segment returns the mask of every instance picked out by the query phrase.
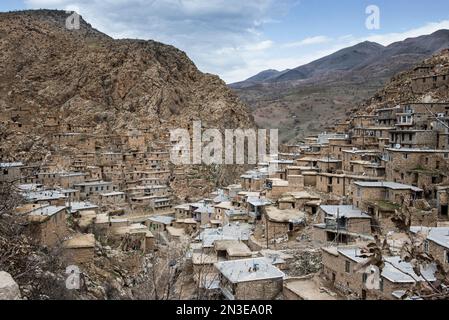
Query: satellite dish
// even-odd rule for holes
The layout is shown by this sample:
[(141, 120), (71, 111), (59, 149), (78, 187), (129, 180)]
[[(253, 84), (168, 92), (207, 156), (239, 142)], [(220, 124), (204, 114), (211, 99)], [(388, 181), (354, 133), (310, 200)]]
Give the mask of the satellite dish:
[(396, 144), (395, 147), (395, 149), (401, 149), (401, 144)]

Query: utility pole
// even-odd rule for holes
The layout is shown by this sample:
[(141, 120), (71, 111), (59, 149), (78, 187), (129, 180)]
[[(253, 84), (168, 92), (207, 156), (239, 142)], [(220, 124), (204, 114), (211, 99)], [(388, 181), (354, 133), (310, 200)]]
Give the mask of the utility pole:
[(339, 209), (337, 206), (337, 210), (336, 225), (336, 232), (337, 248), (339, 244), (339, 219), (340, 215), (339, 213)]

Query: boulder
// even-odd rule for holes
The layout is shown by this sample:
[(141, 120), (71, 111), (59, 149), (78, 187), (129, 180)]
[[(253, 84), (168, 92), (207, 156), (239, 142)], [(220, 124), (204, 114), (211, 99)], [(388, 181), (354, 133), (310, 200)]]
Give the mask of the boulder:
[(20, 300), (21, 298), (20, 292), (18, 284), (17, 284), (9, 273), (2, 271), (0, 271), (0, 300)]

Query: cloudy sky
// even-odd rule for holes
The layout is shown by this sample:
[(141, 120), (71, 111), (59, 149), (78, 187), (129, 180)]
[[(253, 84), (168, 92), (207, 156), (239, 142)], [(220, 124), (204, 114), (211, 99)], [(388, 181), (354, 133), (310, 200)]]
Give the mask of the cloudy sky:
[[(185, 51), (202, 71), (220, 75), (228, 83), (243, 80), (263, 70), (270, 69), (282, 70), (299, 66), (331, 53), (339, 49), (367, 40), (374, 41), (385, 45), (411, 37), (427, 34), (443, 28), (449, 29), (449, 1), (445, 0), (368, 0), (163, 0), (1, 0), (0, 11), (16, 10), (34, 8), (54, 8), (77, 11), (96, 28), (115, 38), (131, 38), (152, 39), (173, 45)], [(366, 22), (372, 11), (367, 14), (366, 8), (375, 4), (380, 10), (380, 29), (367, 29)]]

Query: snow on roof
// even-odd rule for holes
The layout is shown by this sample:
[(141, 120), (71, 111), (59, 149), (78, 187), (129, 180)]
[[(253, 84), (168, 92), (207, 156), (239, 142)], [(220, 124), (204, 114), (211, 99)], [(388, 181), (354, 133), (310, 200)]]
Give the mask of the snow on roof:
[(371, 188), (385, 188), (395, 190), (411, 190), (417, 192), (422, 192), (423, 190), (419, 188), (415, 187), (411, 185), (407, 185), (393, 182), (386, 182), (380, 181), (376, 182), (374, 181), (372, 182), (358, 181), (353, 183), (357, 186)]
[(248, 197), (248, 198), (247, 202), (253, 206), (255, 207), (259, 207), (269, 205), (272, 203), (270, 200), (263, 198), (264, 199), (260, 199), (257, 197)]
[(179, 205), (175, 207), (174, 208), (174, 209), (185, 210), (190, 210), (190, 204), (183, 204)]
[(245, 241), (249, 240), (251, 233), (252, 227), (250, 224), (242, 223), (234, 223), (232, 224), (227, 224), (220, 228), (210, 228), (204, 229), (196, 239), (201, 241), (203, 247), (213, 247), (216, 240), (234, 240)]
[(70, 204), (71, 210), (70, 208), (71, 213), (78, 212), (76, 211), (83, 210), (90, 210), (100, 208), (96, 205), (91, 203), (86, 201), (87, 202), (71, 202)]
[(423, 227), (411, 227), (410, 230), (414, 233), (422, 233), (426, 235), (427, 235), (427, 239), (436, 243), (437, 244), (446, 248), (449, 248), (449, 227), (437, 227), (433, 228)]
[(153, 216), (148, 219), (149, 220), (153, 222), (159, 223), (167, 225), (170, 225), (175, 219), (175, 218), (168, 216)]
[(431, 282), (436, 281), (435, 274), (436, 270), (436, 266), (430, 264), (426, 267), (421, 267), (421, 272), (422, 276), (418, 276), (414, 271), (413, 267), (410, 263), (400, 260), (402, 259), (398, 256), (393, 257), (385, 258), (386, 263), (382, 271), (381, 275), (392, 282), (399, 283), (410, 283), (419, 282), (427, 280)]
[(32, 201), (44, 201), (62, 199), (66, 198), (66, 196), (62, 193), (56, 190), (48, 190), (44, 191), (32, 191), (24, 192), (23, 195), (27, 200)]
[(41, 184), (21, 184), (17, 186), (18, 189), (22, 191), (35, 191), (42, 188), (44, 186)]
[(449, 153), (449, 150), (428, 149), (412, 148), (397, 148), (399, 149), (393, 148), (386, 148), (387, 151), (399, 152), (416, 153)]
[(0, 163), (0, 168), (4, 169), (8, 168), (21, 167), (25, 165), (21, 162), (12, 162), (10, 163)]
[(95, 186), (108, 185), (112, 185), (112, 182), (98, 181), (94, 181), (96, 182), (86, 182), (73, 185), (76, 187), (77, 186)]
[[(414, 271), (413, 267), (410, 263), (400, 260), (402, 259), (398, 256), (384, 258), (385, 264), (381, 274), (381, 276), (394, 283), (411, 283), (425, 281), (425, 279), (432, 282), (436, 280), (435, 276), (436, 268), (435, 264), (430, 264), (427, 266), (421, 266), (421, 272), (422, 276), (418, 276)], [(357, 247), (337, 248), (338, 253), (348, 258), (357, 263), (361, 263), (367, 260), (364, 258), (360, 257), (362, 251)]]
[(221, 272), (223, 276), (227, 278), (230, 282), (235, 283), (281, 278), (282, 278), (286, 275), (277, 268), (272, 265), (264, 258), (255, 258), (251, 259), (247, 259), (228, 261), (215, 263), (215, 267)]
[(330, 215), (336, 217), (339, 215), (339, 217), (352, 218), (367, 218), (365, 219), (371, 218), (370, 216), (364, 213), (359, 209), (352, 207), (354, 206), (348, 205), (323, 205), (319, 207), (324, 211), (326, 215)]
[(116, 191), (118, 192), (103, 193), (99, 195), (106, 197), (110, 196), (114, 196), (125, 195), (125, 194), (126, 193), (122, 192)]
[(66, 207), (64, 206), (44, 206), (46, 207), (41, 207), (35, 210), (28, 214), (31, 216), (46, 216), (50, 217), (60, 212), (61, 211), (66, 209)]

